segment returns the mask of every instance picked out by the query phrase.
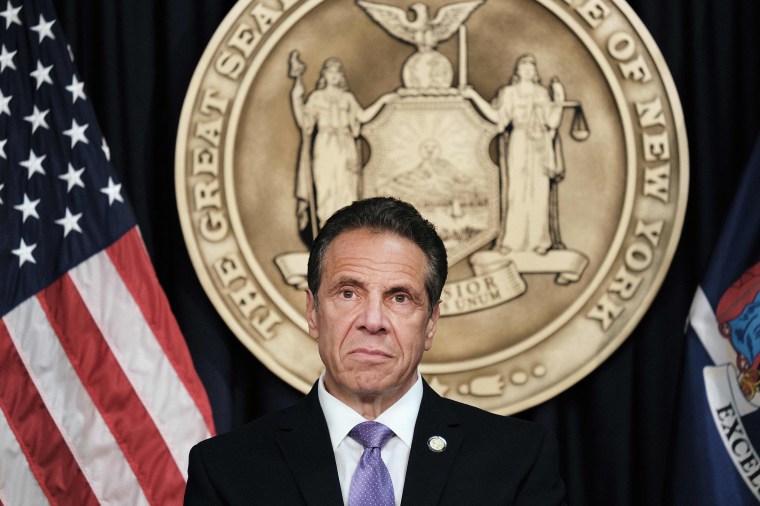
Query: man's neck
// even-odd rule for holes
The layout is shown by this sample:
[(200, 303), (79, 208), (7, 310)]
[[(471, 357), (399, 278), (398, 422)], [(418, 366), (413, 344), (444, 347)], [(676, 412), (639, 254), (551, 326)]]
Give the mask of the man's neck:
[(354, 410), (367, 420), (374, 420), (381, 414), (405, 395), (411, 388), (417, 380), (416, 374), (408, 383), (399, 388), (389, 392), (359, 394), (342, 390), (332, 380), (328, 374), (323, 378), (325, 389), (333, 396)]

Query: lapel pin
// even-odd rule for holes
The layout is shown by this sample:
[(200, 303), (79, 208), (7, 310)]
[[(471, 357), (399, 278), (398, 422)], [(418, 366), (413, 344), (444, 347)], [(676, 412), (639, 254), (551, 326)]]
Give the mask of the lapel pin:
[(447, 446), (447, 442), (443, 437), (439, 436), (433, 436), (428, 439), (427, 444), (430, 450), (437, 453), (443, 452)]

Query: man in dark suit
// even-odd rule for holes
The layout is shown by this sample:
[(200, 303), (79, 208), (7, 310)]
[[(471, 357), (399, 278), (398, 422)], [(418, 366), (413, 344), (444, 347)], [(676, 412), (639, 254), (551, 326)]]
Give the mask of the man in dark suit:
[(389, 197), (362, 200), (340, 210), (324, 224), (311, 250), (308, 269), (307, 320), (311, 337), (317, 340), (325, 371), (306, 398), (292, 407), (261, 418), (237, 430), (200, 443), (191, 450), (185, 504), (360, 505), (470, 505), (503, 504), (554, 505), (563, 503), (564, 487), (558, 471), (557, 445), (552, 435), (538, 425), (492, 414), (439, 396), (422, 380), (417, 368), (424, 352), (430, 349), (440, 312), (439, 299), (448, 272), (445, 247), (433, 227), (410, 205)]

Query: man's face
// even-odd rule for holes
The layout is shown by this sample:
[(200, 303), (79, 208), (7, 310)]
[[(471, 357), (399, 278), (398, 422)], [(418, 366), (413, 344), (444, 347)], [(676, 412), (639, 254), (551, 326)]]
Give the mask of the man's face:
[(424, 352), (430, 349), (439, 313), (438, 304), (429, 316), (429, 303), (424, 282), (427, 260), (422, 250), (411, 241), (391, 233), (375, 233), (362, 229), (339, 234), (327, 248), (322, 269), (317, 309), (312, 292), (307, 293), (307, 318), (310, 335), (319, 341), (319, 352), (326, 369), (324, 381), (329, 392), (351, 406), (355, 400), (386, 399), (388, 405), (402, 396), (416, 382), (416, 369)]

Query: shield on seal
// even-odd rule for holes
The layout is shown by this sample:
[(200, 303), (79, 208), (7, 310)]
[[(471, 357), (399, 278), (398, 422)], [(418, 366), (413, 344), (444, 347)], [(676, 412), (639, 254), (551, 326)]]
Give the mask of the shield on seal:
[(370, 148), (370, 158), (363, 170), (362, 196), (366, 197), (388, 195), (410, 202), (430, 221), (434, 223), (446, 246), (450, 267), (491, 241), (497, 236), (500, 222), (499, 169), (489, 156), (489, 146), (497, 132), (494, 125), (483, 119), (474, 109), (470, 102), (456, 93), (445, 96), (400, 95), (384, 107), (380, 114), (362, 128), (362, 133)]

